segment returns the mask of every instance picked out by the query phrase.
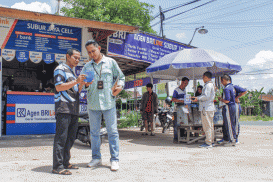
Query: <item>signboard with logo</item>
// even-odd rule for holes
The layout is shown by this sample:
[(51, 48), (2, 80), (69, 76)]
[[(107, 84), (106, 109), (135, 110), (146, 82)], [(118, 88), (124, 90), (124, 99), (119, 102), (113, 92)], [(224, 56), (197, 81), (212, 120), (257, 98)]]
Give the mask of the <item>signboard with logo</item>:
[(15, 123), (42, 123), (55, 122), (55, 105), (53, 104), (16, 104), (15, 107)]
[(56, 126), (55, 113), (54, 94), (48, 93), (19, 92), (15, 92), (7, 91), (6, 118), (6, 135), (18, 135), (41, 134), (51, 134), (55, 133)]
[(108, 55), (112, 56), (123, 57), (130, 59), (152, 63), (153, 63), (165, 55), (173, 52), (181, 50), (185, 48), (190, 48), (182, 43), (178, 43), (163, 39), (162, 39), (158, 37), (146, 34), (141, 33), (135, 34), (129, 34), (125, 32), (116, 32), (109, 37), (108, 42), (109, 46), (108, 47)]
[(70, 27), (61, 25), (54, 25), (54, 28), (52, 28), (51, 24), (31, 21), (20, 20), (14, 19), (0, 18), (0, 43), (1, 49), (10, 49), (19, 50), (32, 51), (52, 53), (66, 54), (67, 50), (71, 48), (75, 48), (81, 51), (81, 38), (82, 40), (81, 33), (82, 33), (81, 28)]

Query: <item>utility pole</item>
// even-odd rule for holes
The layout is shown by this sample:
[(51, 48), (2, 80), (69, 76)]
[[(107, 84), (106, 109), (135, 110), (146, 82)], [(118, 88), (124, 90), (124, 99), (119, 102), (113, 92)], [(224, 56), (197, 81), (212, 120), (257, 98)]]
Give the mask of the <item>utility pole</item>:
[(164, 35), (163, 28), (163, 21), (165, 18), (161, 8), (161, 6), (159, 6), (160, 16), (161, 26), (160, 31), (162, 34), (161, 33), (162, 39)]
[(62, 0), (56, 0), (58, 1), (57, 8), (57, 13), (59, 16), (60, 12), (60, 1)]

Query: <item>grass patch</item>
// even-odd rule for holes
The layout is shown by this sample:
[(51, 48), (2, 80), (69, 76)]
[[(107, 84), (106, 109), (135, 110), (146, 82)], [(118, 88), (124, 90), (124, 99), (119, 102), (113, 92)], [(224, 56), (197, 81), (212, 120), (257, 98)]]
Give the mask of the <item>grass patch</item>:
[(241, 115), (240, 117), (240, 121), (273, 121), (273, 117), (270, 117), (265, 115), (264, 117), (260, 116), (251, 116)]

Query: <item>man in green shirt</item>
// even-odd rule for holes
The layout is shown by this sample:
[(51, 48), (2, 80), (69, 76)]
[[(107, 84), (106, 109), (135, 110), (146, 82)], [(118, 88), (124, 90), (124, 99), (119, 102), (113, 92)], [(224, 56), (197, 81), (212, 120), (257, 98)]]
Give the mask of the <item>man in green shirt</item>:
[(81, 74), (85, 73), (89, 71), (94, 71), (94, 76), (93, 83), (86, 83), (85, 85), (87, 92), (87, 105), (89, 117), (91, 139), (92, 159), (90, 163), (87, 166), (92, 168), (102, 164), (100, 149), (100, 133), (102, 113), (104, 116), (105, 122), (108, 135), (109, 144), (111, 156), (111, 170), (115, 171), (119, 169), (119, 136), (117, 128), (116, 101), (116, 95), (122, 90), (125, 83), (125, 77), (115, 60), (111, 58), (105, 56), (100, 52), (101, 48), (96, 41), (92, 40), (88, 40), (85, 46), (87, 50), (89, 56), (92, 60), (85, 65), (82, 70)]

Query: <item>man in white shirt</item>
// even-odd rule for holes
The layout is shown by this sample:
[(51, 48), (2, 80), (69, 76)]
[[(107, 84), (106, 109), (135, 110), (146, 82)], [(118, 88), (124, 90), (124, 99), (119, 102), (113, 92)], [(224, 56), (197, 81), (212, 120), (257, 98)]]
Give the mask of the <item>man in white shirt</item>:
[(199, 147), (204, 148), (208, 148), (213, 146), (214, 145), (213, 140), (214, 142), (214, 125), (213, 121), (215, 109), (214, 103), (215, 93), (215, 89), (214, 85), (211, 80), (212, 76), (211, 72), (208, 71), (203, 74), (203, 80), (205, 84), (201, 95), (197, 97), (192, 97), (194, 102), (200, 101), (199, 102), (199, 110), (201, 113), (201, 117), (203, 129), (205, 132), (206, 138), (205, 143), (199, 146)]

